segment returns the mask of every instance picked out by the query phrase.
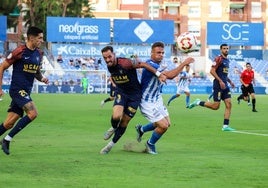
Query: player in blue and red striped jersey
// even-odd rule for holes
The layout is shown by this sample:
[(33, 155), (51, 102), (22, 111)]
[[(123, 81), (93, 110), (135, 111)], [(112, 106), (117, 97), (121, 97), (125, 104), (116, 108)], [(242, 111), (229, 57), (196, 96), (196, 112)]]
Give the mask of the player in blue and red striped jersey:
[(215, 58), (210, 71), (211, 75), (214, 77), (213, 86), (213, 96), (214, 102), (204, 101), (199, 100), (201, 99), (196, 99), (194, 102), (189, 105), (189, 109), (199, 105), (200, 106), (212, 109), (213, 110), (218, 110), (220, 106), (221, 100), (223, 100), (225, 104), (225, 108), (223, 124), (222, 130), (225, 131), (232, 131), (236, 130), (230, 127), (229, 126), (229, 119), (230, 119), (232, 103), (231, 102), (231, 92), (227, 82), (234, 88), (234, 83), (230, 80), (228, 76), (229, 64), (230, 63), (228, 58), (227, 58), (229, 50), (229, 46), (226, 44), (221, 44), (220, 48), (221, 54)]
[[(2, 148), (3, 152), (8, 155), (10, 154), (9, 148), (10, 142), (14, 136), (20, 132), (24, 128), (37, 117), (37, 110), (35, 105), (30, 96), (33, 85), (35, 77), (37, 80), (48, 84), (48, 79), (43, 76), (40, 72), (43, 53), (39, 48), (43, 42), (43, 31), (36, 27), (30, 27), (27, 32), (27, 40), (26, 44), (18, 47), (10, 53), (0, 67), (0, 95), (1, 97), (4, 93), (2, 89), (2, 82), (4, 71), (6, 70), (11, 66), (13, 66), (12, 79), (11, 84), (9, 90), (9, 94), (11, 98), (11, 103), (9, 107), (7, 116), (4, 122), (0, 126), (0, 135), (3, 135), (8, 129), (12, 130), (1, 140)], [(23, 115), (25, 111), (26, 115)]]
[(141, 87), (137, 75), (136, 68), (146, 68), (151, 72), (158, 77), (158, 79), (164, 82), (166, 77), (158, 71), (146, 63), (140, 62), (137, 58), (133, 57), (132, 59), (119, 57), (116, 57), (112, 46), (106, 46), (101, 50), (103, 58), (107, 65), (108, 71), (110, 72), (112, 80), (116, 85), (115, 96), (112, 115), (111, 119), (111, 123), (112, 127), (104, 134), (104, 140), (108, 140), (114, 133), (114, 135), (112, 139), (105, 147), (101, 149), (100, 154), (105, 154), (109, 153), (112, 148), (118, 141), (125, 132), (129, 122), (133, 118), (140, 103), (142, 94)]

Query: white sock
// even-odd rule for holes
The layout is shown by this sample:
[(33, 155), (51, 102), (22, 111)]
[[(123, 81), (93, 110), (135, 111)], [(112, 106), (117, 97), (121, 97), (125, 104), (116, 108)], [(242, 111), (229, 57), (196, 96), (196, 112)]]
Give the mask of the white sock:
[(113, 147), (115, 144), (113, 141), (111, 141), (107, 144)]
[(223, 129), (224, 128), (230, 127), (227, 125), (223, 125)]
[(13, 138), (8, 135), (5, 136), (7, 137), (3, 138), (8, 141), (11, 141), (12, 139)]

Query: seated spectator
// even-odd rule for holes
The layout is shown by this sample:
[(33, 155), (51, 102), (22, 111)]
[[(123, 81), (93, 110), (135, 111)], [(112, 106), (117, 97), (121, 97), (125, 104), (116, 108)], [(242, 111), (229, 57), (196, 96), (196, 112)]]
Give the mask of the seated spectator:
[(63, 63), (63, 59), (61, 54), (59, 54), (57, 58), (57, 62), (59, 63)]

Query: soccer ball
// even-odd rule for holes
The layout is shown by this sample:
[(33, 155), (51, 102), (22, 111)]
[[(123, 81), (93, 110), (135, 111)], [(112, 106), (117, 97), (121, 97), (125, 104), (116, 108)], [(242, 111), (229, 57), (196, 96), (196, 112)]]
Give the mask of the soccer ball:
[(185, 32), (181, 34), (177, 37), (177, 46), (179, 50), (185, 53), (192, 51), (196, 48), (197, 44), (197, 39), (195, 35), (191, 33), (187, 32)]

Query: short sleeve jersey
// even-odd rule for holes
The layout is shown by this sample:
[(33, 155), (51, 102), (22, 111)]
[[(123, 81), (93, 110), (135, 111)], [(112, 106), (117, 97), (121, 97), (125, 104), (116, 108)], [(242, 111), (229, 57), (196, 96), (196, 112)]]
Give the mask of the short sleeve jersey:
[[(220, 55), (216, 57), (213, 63), (212, 67), (215, 67), (217, 75), (218, 75), (223, 82), (227, 85), (228, 79), (229, 62), (229, 59), (225, 58), (221, 55)], [(214, 79), (214, 84), (218, 86), (219, 87), (220, 87), (219, 82), (218, 80)]]
[(137, 76), (137, 72), (135, 68), (134, 69), (131, 60), (126, 58), (118, 58), (116, 60), (117, 62), (116, 66), (108, 67), (108, 71), (109, 71), (113, 80), (116, 85), (116, 90), (117, 92), (125, 94), (131, 97), (141, 97), (141, 86), (138, 80)]
[[(142, 100), (149, 102), (156, 102), (159, 98), (161, 96), (161, 92), (163, 84), (158, 80), (158, 77), (154, 76), (156, 75), (146, 69), (143, 69), (141, 80), (142, 90)], [(155, 62), (152, 60), (147, 60), (146, 63), (147, 63), (154, 68), (161, 72), (163, 70), (161, 66), (161, 63), (159, 64)]]
[(190, 80), (190, 74), (188, 72), (184, 71), (182, 72), (180, 72), (179, 76), (180, 78), (177, 85), (179, 87), (184, 87), (189, 86)]
[(10, 87), (10, 90), (24, 90), (28, 93), (32, 93), (31, 92), (33, 86), (33, 82), (38, 69), (40, 68), (43, 55), (42, 51), (38, 49), (32, 50), (28, 49), (25, 45), (21, 45), (11, 52), (6, 59), (8, 63), (13, 65), (12, 79)]
[(252, 82), (254, 78), (254, 71), (252, 70), (246, 70), (248, 69), (245, 70), (242, 72), (240, 77), (245, 84), (249, 84), (252, 83)]

